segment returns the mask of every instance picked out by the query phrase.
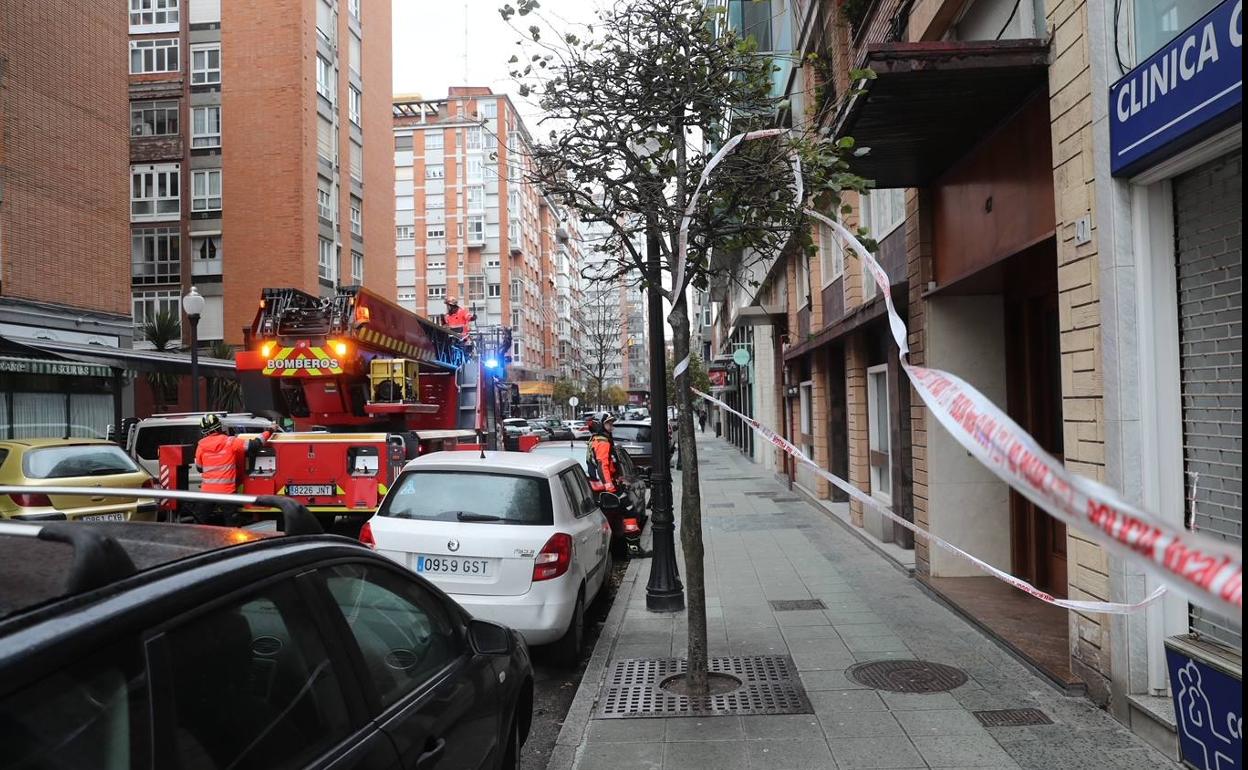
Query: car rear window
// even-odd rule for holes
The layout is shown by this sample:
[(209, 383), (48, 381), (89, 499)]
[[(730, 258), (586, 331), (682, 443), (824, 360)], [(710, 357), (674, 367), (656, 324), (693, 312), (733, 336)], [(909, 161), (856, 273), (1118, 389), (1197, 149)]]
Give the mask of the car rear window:
[(641, 442), (642, 443), (647, 443), (651, 441), (651, 429), (647, 426), (626, 426), (617, 424), (614, 430), (613, 435), (616, 440)]
[(400, 479), (396, 488), (384, 501), (378, 512), (382, 517), (431, 521), (455, 521), (549, 526), (554, 523), (548, 479), (537, 477), (488, 473), (422, 470), (406, 472)]
[(120, 448), (112, 445), (72, 445), (31, 449), (23, 455), (23, 472), (28, 479), (50, 479), (89, 476), (104, 476), (138, 472), (139, 468)]

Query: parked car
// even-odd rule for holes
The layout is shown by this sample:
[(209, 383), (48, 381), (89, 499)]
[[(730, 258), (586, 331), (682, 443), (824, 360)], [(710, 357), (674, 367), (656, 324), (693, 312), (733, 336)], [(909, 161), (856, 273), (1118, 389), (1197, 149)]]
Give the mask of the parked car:
[(87, 496), (50, 495), (38, 491), (38, 486), (135, 489), (155, 487), (155, 480), (114, 443), (95, 439), (32, 439), (0, 440), (0, 484), (29, 487), (31, 491), (0, 496), (0, 518), (35, 520), (68, 520), (80, 521), (103, 520), (123, 521), (140, 520), (155, 521), (157, 509), (156, 500), (140, 501), (133, 497), (106, 496), (102, 494)]
[(524, 641), (508, 628), (472, 618), (432, 584), (347, 539), (323, 535), (273, 537), (247, 530), (157, 523), (43, 522), (6, 525), (0, 536), (0, 767), (135, 769), (170, 768), (348, 768), (355, 770), (427, 767), (516, 768), (532, 715), (532, 668)]
[[(602, 499), (596, 498), (611, 527), (611, 544), (613, 555), (620, 556), (632, 552), (630, 546), (637, 543), (648, 519), (647, 510), (649, 502), (648, 472), (640, 471), (627, 453), (617, 450), (617, 467), (620, 473), (618, 488), (619, 505), (602, 505)], [(587, 444), (564, 441), (544, 444), (535, 447), (530, 451), (553, 456), (566, 456), (577, 460), (583, 469), (588, 469)], [(631, 518), (636, 524), (630, 527), (627, 523)]]
[(589, 439), (591, 433), (585, 420), (566, 420), (562, 423), (571, 431), (573, 440)]
[[(536, 422), (549, 433), (550, 440), (570, 440), (574, 438), (573, 431), (561, 421), (552, 417), (546, 418), (539, 418)], [(530, 421), (531, 424), (535, 421)]]
[[(652, 451), (651, 424), (647, 421), (616, 421), (613, 436), (616, 445), (628, 453), (637, 466), (648, 470), (653, 464)], [(670, 466), (672, 457), (669, 450), (668, 462)]]
[[(201, 437), (200, 420), (208, 412), (193, 412), (156, 415), (133, 422), (126, 436), (125, 447), (128, 454), (153, 477), (159, 477), (159, 447), (165, 445), (196, 445)], [(235, 433), (259, 433), (274, 428), (273, 421), (248, 413), (234, 413), (218, 412), (225, 427)], [(193, 466), (189, 471), (189, 490), (200, 490), (201, 474)]]
[(533, 432), (528, 420), (521, 418), (508, 418), (503, 420), (504, 429), (508, 435), (527, 435)]
[(595, 502), (583, 468), (575, 459), (538, 452), (443, 452), (426, 455), (409, 462), (375, 514), (363, 527), (360, 537), (384, 555), (435, 583), (475, 616), (499, 622), (518, 630), (530, 645), (554, 644), (555, 658), (574, 665), (582, 640), (585, 609), (601, 590), (610, 571), (610, 525)]

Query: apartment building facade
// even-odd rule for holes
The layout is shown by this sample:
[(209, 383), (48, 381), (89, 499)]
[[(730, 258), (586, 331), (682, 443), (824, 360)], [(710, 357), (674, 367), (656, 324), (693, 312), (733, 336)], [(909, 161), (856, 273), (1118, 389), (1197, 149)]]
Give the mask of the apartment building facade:
[[(1122, 3), (1055, 0), (1043, 4), (922, 0), (854, 4), (773, 0), (770, 19), (788, 18), (804, 63), (785, 82), (789, 108), (777, 118), (872, 148), (855, 166), (875, 187), (868, 196), (850, 196), (846, 225), (867, 227), (892, 283), (892, 299), (909, 328), (910, 362), (952, 371), (976, 386), (1075, 472), (1109, 484), (1140, 506), (1236, 545), (1241, 542), (1242, 243), (1239, 3), (1127, 2), (1130, 29), (1123, 31)], [(785, 402), (775, 426), (822, 466), (852, 482), (903, 517), (1058, 597), (1133, 603), (1157, 586), (1140, 571), (1027, 502), (971, 459), (935, 421), (904, 378), (875, 287), (824, 227), (814, 227), (815, 255), (795, 249), (761, 274), (756, 291), (716, 294), (712, 367), (725, 372), (720, 389), (740, 411), (768, 421), (767, 394), (757, 388), (760, 326), (748, 317), (775, 319), (784, 361), (776, 392)], [(776, 463), (809, 498), (821, 503), (1068, 692), (1085, 692), (1157, 746), (1174, 754), (1176, 722), (1166, 672), (1165, 639), (1194, 638), (1211, 657), (1224, 650), (1235, 669), (1243, 642), (1239, 618), (1218, 617), (1173, 596), (1137, 614), (1113, 616), (1062, 610), (1026, 596), (844, 499), (813, 475), (777, 457)], [(725, 435), (761, 463), (777, 452), (753, 445), (745, 426), (725, 418)], [(1225, 66), (1202, 76), (1189, 55), (1210, 37)], [(1166, 100), (1166, 57), (1175, 62), (1174, 86), (1189, 102)], [(851, 95), (851, 69), (868, 67), (877, 75)], [(730, 361), (740, 347), (749, 348), (752, 371)]]
[(584, 229), (583, 259), (584, 305), (582, 324), (586, 340), (582, 355), (582, 378), (590, 389), (596, 388), (600, 377), (603, 390), (614, 385), (626, 390), (649, 390), (649, 354), (646, 292), (639, 276), (632, 273), (619, 274), (626, 258), (609, 247), (614, 232), (604, 222), (588, 223)]
[(118, 54), (127, 39), (126, 19), (123, 11), (105, 4), (84, 5), (67, 0), (35, 4), (13, 0), (0, 0), (0, 438), (75, 436), (101, 438), (127, 411), (130, 395), (124, 364), (82, 360), (65, 350), (120, 351), (131, 347), (126, 180), (128, 142), (124, 61)]
[(391, 89), (391, 27), (389, 5), (349, 0), (285, 1), (259, 4), (198, 0), (129, 0), (130, 190), (132, 317), (138, 331), (163, 310), (181, 318), (180, 299), (193, 285), (207, 300), (198, 333), (200, 341), (239, 345), (253, 316), (259, 287), (285, 285), (324, 296), (340, 286), (361, 284), (393, 298), (390, 264), (394, 235), (389, 104)]
[(576, 344), (574, 316), (579, 299), (579, 230), (573, 218), (531, 181), (530, 137), (510, 98), (484, 87), (452, 87), (446, 99), (395, 98), (393, 108), (396, 232), (395, 273), (399, 304), (432, 318), (445, 314), (447, 297), (454, 297), (478, 316), (477, 325), (511, 327), (513, 340), (509, 376), (520, 382), (553, 382), (562, 343), (567, 350)]

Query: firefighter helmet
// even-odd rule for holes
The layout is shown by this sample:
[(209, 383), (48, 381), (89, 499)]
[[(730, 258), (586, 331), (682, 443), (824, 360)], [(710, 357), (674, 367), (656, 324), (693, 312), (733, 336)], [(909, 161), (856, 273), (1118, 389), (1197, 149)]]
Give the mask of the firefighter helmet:
[(204, 415), (200, 421), (200, 427), (202, 435), (206, 435), (225, 429), (219, 415), (215, 414)]

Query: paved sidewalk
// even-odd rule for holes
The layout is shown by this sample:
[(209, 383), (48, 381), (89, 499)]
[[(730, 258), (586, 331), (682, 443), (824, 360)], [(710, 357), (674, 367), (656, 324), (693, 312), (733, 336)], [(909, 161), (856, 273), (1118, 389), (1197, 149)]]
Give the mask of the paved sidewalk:
[[(807, 504), (730, 445), (707, 434), (699, 437), (707, 560), (708, 623), (710, 655), (791, 655), (815, 710), (810, 715), (601, 720), (591, 718), (603, 677), (615, 660), (686, 655), (685, 615), (656, 615), (644, 608), (649, 560), (632, 562), (551, 757), (550, 770), (650, 769), (693, 770), (903, 768), (1178, 768), (1085, 698), (1066, 698), (973, 627), (923, 592), (911, 579), (866, 547), (824, 512)], [(946, 694), (900, 694), (871, 690), (846, 678), (844, 670), (858, 662), (891, 658), (919, 659), (952, 665), (968, 673), (969, 682)], [(983, 728), (971, 711), (1038, 707), (1055, 722), (1050, 726)], [(828, 609), (772, 612), (769, 599), (822, 599)]]

